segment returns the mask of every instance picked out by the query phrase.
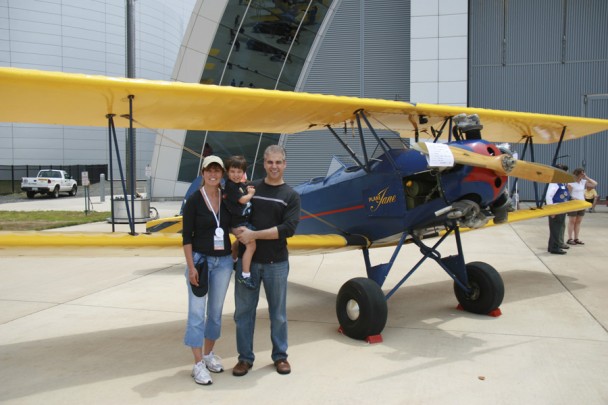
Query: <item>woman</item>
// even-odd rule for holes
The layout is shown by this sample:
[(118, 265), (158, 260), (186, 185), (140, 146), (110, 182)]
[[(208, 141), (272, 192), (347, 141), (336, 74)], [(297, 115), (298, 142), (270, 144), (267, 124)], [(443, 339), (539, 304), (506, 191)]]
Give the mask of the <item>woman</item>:
[[(210, 155), (203, 160), (202, 170), (203, 184), (200, 190), (189, 197), (184, 207), (183, 216), (183, 248), (187, 264), (186, 273), (189, 301), (188, 316), (184, 344), (190, 347), (194, 356), (194, 365), (192, 373), (195, 383), (206, 385), (213, 383), (209, 372), (223, 372), (223, 367), (218, 356), (214, 355), (213, 348), (216, 340), (220, 337), (222, 310), (232, 271), (231, 245), (229, 235), (231, 217), (226, 207), (222, 202), (222, 195), (220, 185), (225, 169), (222, 161), (218, 156)], [(208, 277), (203, 273), (199, 278), (199, 270), (205, 261), (208, 272)]]
[[(585, 200), (584, 194), (586, 182), (596, 187), (597, 182), (587, 176), (583, 168), (578, 168), (573, 171), (573, 173), (577, 180), (576, 182), (568, 184), (568, 190), (573, 200)], [(585, 211), (585, 209), (568, 213), (569, 220), (568, 223), (568, 239), (567, 244), (574, 245), (584, 245), (584, 243), (579, 239), (580, 227)]]

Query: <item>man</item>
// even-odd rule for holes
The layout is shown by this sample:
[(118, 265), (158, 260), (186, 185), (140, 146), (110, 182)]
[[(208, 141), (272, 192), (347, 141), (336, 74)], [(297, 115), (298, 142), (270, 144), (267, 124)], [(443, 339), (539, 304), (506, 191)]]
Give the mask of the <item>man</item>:
[[(235, 284), (235, 318), (237, 340), (238, 362), (233, 369), (233, 376), (244, 376), (252, 368), (255, 357), (253, 350), (253, 340), (257, 306), (259, 301), (260, 285), (263, 284), (269, 308), (272, 348), (271, 356), (278, 374), (289, 374), (292, 368), (287, 360), (288, 337), (286, 307), (287, 281), (289, 270), (288, 254), (286, 238), (293, 235), (299, 222), (300, 210), (300, 199), (298, 194), (283, 181), (283, 174), (286, 167), (285, 152), (283, 148), (277, 145), (270, 145), (264, 153), (264, 167), (267, 175), (264, 179), (253, 182), (256, 192), (251, 201), (252, 205), (251, 224), (254, 230), (243, 227), (236, 228), (235, 233), (242, 245), (255, 240), (257, 246), (252, 261), (250, 271), (256, 287), (252, 291), (239, 282)], [(237, 274), (243, 270), (240, 259), (237, 268)]]
[[(562, 255), (568, 253), (563, 249), (569, 249), (568, 245), (564, 243), (565, 222), (566, 214), (563, 214), (548, 216), (550, 235), (548, 243), (548, 251), (552, 254), (558, 254)], [(563, 183), (551, 183), (548, 187), (546, 197), (546, 204), (550, 205), (567, 201), (570, 196), (568, 190), (567, 185)], [(556, 164), (555, 167), (562, 170), (567, 171), (568, 169), (567, 165)]]

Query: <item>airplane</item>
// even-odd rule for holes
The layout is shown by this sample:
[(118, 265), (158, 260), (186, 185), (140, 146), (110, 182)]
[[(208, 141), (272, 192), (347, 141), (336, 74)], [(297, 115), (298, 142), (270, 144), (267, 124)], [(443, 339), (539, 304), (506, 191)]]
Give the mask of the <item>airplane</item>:
[[(562, 142), (608, 130), (608, 120), (461, 107), (409, 103), (396, 101), (222, 86), (107, 77), (0, 67), (0, 122), (20, 122), (88, 126), (107, 126), (111, 137), (117, 127), (135, 127), (221, 131), (285, 133), (306, 136), (306, 130), (326, 128), (350, 156), (350, 161), (336, 160), (337, 169), (327, 176), (315, 178), (294, 188), (301, 195), (302, 209), (301, 220), (295, 235), (287, 240), (290, 254), (315, 254), (357, 249), (362, 251), (367, 276), (348, 280), (337, 293), (336, 313), (342, 333), (352, 338), (379, 342), (388, 316), (387, 301), (427, 259), (433, 260), (453, 279), (455, 296), (461, 308), (472, 313), (498, 315), (504, 295), (504, 284), (497, 270), (489, 264), (481, 262), (465, 262), (460, 232), (495, 225), (584, 209), (590, 205), (583, 201), (570, 201), (538, 209), (509, 212), (510, 202), (506, 188), (508, 176), (539, 182), (572, 182), (573, 176), (551, 166), (515, 159), (509, 151), (494, 142), (558, 143), (558, 149)], [(0, 246), (181, 246), (181, 216), (148, 221), (146, 234), (51, 235), (43, 233), (0, 233)], [(382, 288), (402, 246), (415, 243), (422, 255), (419, 261), (386, 295)], [(371, 265), (369, 248), (394, 247), (390, 262)], [(362, 153), (356, 154), (339, 134), (341, 128), (357, 131)], [(458, 254), (443, 258), (438, 249), (451, 234)], [(400, 137), (381, 139), (371, 122), (390, 129)], [(375, 141), (375, 152), (366, 146), (364, 131), (369, 132)], [(429, 238), (439, 238), (432, 246), (424, 241)]]

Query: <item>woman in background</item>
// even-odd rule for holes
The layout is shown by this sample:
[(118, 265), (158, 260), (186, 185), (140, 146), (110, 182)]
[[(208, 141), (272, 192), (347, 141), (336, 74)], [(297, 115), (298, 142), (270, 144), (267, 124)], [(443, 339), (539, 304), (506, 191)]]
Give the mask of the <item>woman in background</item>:
[[(584, 193), (587, 182), (591, 185), (596, 186), (597, 182), (587, 176), (583, 168), (578, 168), (573, 171), (573, 173), (578, 181), (568, 184), (568, 191), (573, 200), (585, 200)], [(567, 244), (572, 245), (585, 245), (579, 238), (580, 228), (585, 213), (585, 209), (568, 213), (568, 239)]]

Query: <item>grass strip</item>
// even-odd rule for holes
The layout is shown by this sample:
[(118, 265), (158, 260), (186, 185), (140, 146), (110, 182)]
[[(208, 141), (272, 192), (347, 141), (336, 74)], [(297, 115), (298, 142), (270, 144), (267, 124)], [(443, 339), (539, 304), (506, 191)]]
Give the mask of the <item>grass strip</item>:
[(96, 222), (104, 221), (111, 216), (111, 212), (88, 212), (88, 213), (77, 211), (0, 211), (0, 231), (27, 231), (51, 229)]

